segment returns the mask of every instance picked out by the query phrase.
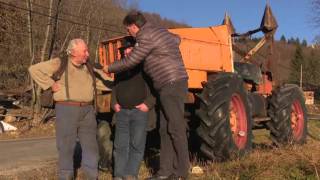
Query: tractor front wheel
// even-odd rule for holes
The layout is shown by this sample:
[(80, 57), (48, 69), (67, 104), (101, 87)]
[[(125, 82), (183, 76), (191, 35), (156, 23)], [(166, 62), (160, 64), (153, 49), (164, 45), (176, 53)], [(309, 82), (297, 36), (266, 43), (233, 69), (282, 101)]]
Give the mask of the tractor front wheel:
[(269, 100), (269, 106), (268, 113), (271, 118), (270, 127), (270, 132), (272, 140), (277, 144), (301, 144), (305, 142), (307, 134), (307, 113), (305, 105), (305, 100), (302, 92), (298, 86), (290, 84), (288, 84), (274, 90), (272, 95)]

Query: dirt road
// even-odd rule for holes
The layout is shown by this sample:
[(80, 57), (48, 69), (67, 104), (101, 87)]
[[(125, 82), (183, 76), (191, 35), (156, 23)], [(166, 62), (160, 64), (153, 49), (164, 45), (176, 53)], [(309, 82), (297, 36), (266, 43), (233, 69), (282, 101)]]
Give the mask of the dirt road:
[(43, 166), (45, 164), (56, 160), (57, 156), (56, 144), (55, 137), (50, 137), (46, 138), (36, 138), (13, 140), (0, 140), (0, 175), (12, 174), (16, 171), (32, 169)]

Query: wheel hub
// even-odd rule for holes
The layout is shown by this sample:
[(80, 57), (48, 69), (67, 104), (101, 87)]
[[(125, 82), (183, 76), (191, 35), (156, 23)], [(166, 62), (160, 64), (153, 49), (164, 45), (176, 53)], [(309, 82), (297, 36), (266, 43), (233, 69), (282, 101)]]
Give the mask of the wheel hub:
[(291, 127), (293, 134), (293, 139), (297, 141), (301, 139), (303, 134), (304, 120), (304, 115), (300, 102), (297, 100), (292, 104), (291, 109)]
[(247, 128), (248, 128), (246, 112), (245, 107), (241, 98), (238, 94), (234, 94), (231, 99), (230, 106), (229, 105), (230, 125), (230, 129), (232, 133), (234, 142), (239, 149), (244, 149), (247, 141)]

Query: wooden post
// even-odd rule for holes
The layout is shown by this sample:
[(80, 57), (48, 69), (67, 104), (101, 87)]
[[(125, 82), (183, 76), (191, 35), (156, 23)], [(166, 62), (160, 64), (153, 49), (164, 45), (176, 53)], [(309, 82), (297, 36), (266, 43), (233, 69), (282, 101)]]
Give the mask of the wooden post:
[(300, 66), (300, 88), (302, 91), (302, 72), (303, 68), (302, 67), (302, 63)]

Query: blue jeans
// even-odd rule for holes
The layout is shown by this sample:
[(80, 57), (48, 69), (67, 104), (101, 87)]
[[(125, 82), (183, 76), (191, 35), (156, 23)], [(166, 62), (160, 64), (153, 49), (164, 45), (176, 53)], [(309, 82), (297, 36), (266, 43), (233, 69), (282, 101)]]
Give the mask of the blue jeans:
[(137, 176), (139, 171), (140, 164), (143, 158), (146, 140), (147, 130), (147, 112), (143, 112), (137, 109), (121, 109), (121, 111), (115, 114), (116, 122), (115, 134), (114, 149), (114, 177), (123, 177), (129, 175), (133, 176)]

